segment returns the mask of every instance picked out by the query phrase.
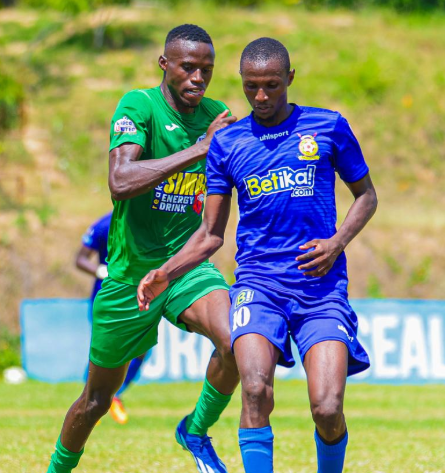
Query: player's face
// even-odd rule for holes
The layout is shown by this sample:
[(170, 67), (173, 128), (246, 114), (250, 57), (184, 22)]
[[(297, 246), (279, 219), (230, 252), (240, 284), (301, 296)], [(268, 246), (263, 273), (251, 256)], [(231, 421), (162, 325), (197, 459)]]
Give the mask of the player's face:
[(163, 82), (167, 85), (169, 93), (178, 111), (182, 112), (186, 112), (198, 106), (212, 77), (214, 65), (215, 54), (212, 44), (198, 42), (178, 40), (168, 45), (164, 55), (159, 58), (159, 66), (165, 73)]
[(277, 124), (286, 117), (287, 104), (287, 89), (293, 80), (294, 74), (294, 69), (290, 72), (284, 71), (281, 62), (275, 58), (266, 62), (244, 61), (241, 72), (244, 93), (252, 108), (256, 119), (261, 122), (272, 125)]

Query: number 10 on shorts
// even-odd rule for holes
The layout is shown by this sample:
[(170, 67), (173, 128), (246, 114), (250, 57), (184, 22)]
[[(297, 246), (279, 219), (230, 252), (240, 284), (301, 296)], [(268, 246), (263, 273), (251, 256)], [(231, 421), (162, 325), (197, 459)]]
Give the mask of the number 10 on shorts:
[(242, 307), (234, 312), (233, 315), (233, 326), (232, 331), (234, 331), (239, 327), (243, 327), (247, 325), (249, 323), (251, 315), (250, 310), (248, 307)]

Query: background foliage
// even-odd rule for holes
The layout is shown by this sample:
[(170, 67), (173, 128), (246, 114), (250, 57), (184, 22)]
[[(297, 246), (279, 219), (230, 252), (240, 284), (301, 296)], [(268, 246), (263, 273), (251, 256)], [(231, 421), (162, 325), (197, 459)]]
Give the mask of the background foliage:
[[(60, 7), (71, 2), (44, 3), (32, 9), (25, 0), (14, 7), (0, 10), (0, 295), (2, 299), (0, 322), (17, 333), (19, 301), (25, 297), (88, 297), (91, 280), (74, 269), (73, 259), (84, 230), (111, 206), (107, 184), (107, 158), (109, 122), (119, 98), (128, 90), (158, 85), (162, 76), (156, 64), (168, 29), (186, 21), (204, 26), (214, 38), (217, 54), (216, 70), (208, 95), (226, 101), (239, 118), (250, 112), (240, 86), (237, 64), (244, 45), (259, 36), (274, 36), (288, 47), (297, 77), (289, 92), (292, 102), (338, 110), (348, 118), (367, 157), (380, 200), (379, 210), (365, 231), (348, 248), (351, 297), (442, 298), (445, 291), (443, 246), (445, 189), (445, 75), (443, 64), (445, 17), (441, 4), (421, 2), (438, 8), (404, 13), (368, 2), (353, 3), (319, 2), (314, 10), (307, 2), (265, 2), (249, 8), (207, 1), (138, 3), (130, 5), (73, 2), (67, 11)], [(236, 212), (233, 213), (224, 249), (214, 258), (228, 280), (232, 282)], [(339, 222), (352, 202), (346, 188), (338, 183)]]

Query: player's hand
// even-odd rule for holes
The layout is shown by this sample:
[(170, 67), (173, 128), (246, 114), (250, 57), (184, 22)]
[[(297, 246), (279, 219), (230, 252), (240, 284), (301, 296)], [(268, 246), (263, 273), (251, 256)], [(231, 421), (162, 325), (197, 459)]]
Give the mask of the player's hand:
[(138, 305), (140, 311), (145, 311), (149, 309), (149, 306), (152, 300), (160, 294), (168, 287), (169, 283), (168, 277), (166, 271), (160, 269), (156, 269), (151, 271), (140, 281), (137, 292)]
[(226, 110), (218, 115), (210, 125), (207, 131), (205, 139), (209, 145), (213, 136), (215, 132), (226, 127), (231, 124), (237, 121), (237, 118), (234, 116), (228, 116), (230, 110)]
[(337, 242), (331, 238), (332, 239), (314, 239), (300, 246), (299, 249), (304, 250), (309, 250), (314, 247), (313, 250), (301, 255), (296, 258), (297, 262), (311, 260), (307, 263), (302, 264), (297, 268), (304, 271), (303, 276), (321, 277), (326, 275), (331, 269), (337, 258), (344, 248)]

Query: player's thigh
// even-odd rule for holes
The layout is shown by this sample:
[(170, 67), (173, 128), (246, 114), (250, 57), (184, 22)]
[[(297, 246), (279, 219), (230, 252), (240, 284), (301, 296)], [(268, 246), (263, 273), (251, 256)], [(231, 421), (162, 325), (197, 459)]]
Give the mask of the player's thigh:
[(213, 340), (225, 339), (230, 340), (229, 318), (230, 302), (227, 290), (221, 289), (217, 289), (198, 299), (189, 307), (180, 314), (179, 320), (186, 324), (188, 330), (205, 336)]
[(348, 368), (348, 359), (349, 355), (347, 346), (343, 342), (335, 340), (326, 340), (313, 345), (306, 354), (304, 360), (304, 366), (307, 376), (309, 397), (312, 405), (318, 405), (326, 403), (342, 405), (344, 397)]
[(346, 296), (341, 293), (334, 293), (327, 297), (308, 297), (302, 294), (294, 295), (295, 303), (290, 321), (290, 332), (298, 348), (302, 364), (305, 364), (306, 355), (312, 346), (327, 341), (335, 341), (342, 342), (347, 349), (348, 354), (347, 367), (347, 376), (361, 372), (369, 367), (369, 358), (357, 335), (358, 323), (357, 316), (349, 304)]
[(206, 336), (216, 343), (217, 340), (230, 339), (229, 322), (229, 314), (230, 302), (228, 294), (228, 285), (218, 270), (211, 263), (203, 263), (174, 282), (169, 288), (165, 306), (164, 317), (169, 321), (181, 329), (198, 333)]
[[(255, 334), (264, 338), (269, 344), (277, 349), (278, 356), (277, 363), (287, 367), (292, 367), (295, 363), (292, 353), (287, 317), (289, 306), (287, 298), (281, 295), (275, 290), (260, 285), (254, 281), (237, 282), (230, 290), (231, 305), (229, 322), (230, 322), (232, 348), (240, 338), (242, 345), (248, 340), (256, 338), (250, 335)], [(250, 357), (255, 359), (255, 351), (251, 351)], [(249, 338), (244, 337), (249, 335)]]
[(154, 346), (157, 342), (158, 327), (161, 317), (165, 296), (161, 296), (153, 301), (148, 311), (139, 311), (136, 297), (137, 287), (121, 283), (108, 278), (103, 281), (102, 287), (95, 299), (93, 309), (93, 324), (90, 359), (95, 365), (105, 368), (116, 368), (141, 355)]

